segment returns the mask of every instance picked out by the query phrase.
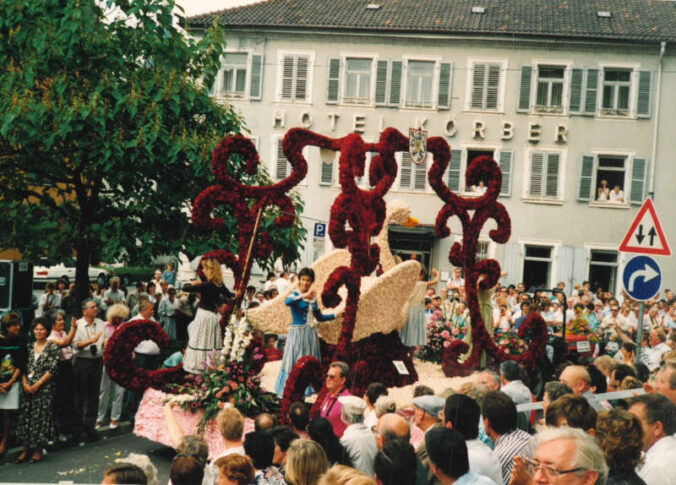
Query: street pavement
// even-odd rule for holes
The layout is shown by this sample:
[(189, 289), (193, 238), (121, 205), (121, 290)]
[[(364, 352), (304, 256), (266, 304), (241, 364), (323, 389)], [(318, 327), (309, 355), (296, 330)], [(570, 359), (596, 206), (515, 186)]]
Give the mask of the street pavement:
[(159, 484), (166, 484), (169, 479), (169, 471), (175, 450), (143, 438), (138, 437), (129, 432), (124, 434), (108, 437), (93, 443), (88, 443), (83, 446), (75, 446), (48, 453), (42, 462), (32, 464), (28, 463), (14, 464), (15, 454), (8, 453), (7, 459), (11, 461), (0, 464), (0, 484), (17, 483), (67, 483), (84, 484), (101, 483), (105, 469), (114, 463), (115, 459), (124, 457), (131, 453), (147, 454), (158, 469)]

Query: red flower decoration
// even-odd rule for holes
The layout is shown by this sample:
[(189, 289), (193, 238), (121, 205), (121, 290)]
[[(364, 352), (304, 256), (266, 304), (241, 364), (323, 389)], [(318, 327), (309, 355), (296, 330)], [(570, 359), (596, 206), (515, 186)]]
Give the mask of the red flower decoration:
[(148, 320), (135, 320), (121, 324), (108, 341), (103, 355), (106, 371), (111, 379), (118, 384), (130, 390), (142, 392), (149, 387), (160, 389), (168, 382), (176, 382), (182, 379), (184, 373), (181, 365), (171, 368), (150, 371), (142, 368), (136, 364), (132, 354), (137, 345), (144, 340), (152, 340), (162, 348), (168, 345), (168, 337), (165, 331), (155, 322)]

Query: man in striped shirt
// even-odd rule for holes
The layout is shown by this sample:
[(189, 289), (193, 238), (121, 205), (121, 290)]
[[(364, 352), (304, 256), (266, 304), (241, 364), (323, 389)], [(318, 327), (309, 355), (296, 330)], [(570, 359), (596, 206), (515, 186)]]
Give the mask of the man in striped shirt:
[(501, 464), (503, 482), (505, 485), (509, 484), (515, 456), (532, 459), (536, 446), (532, 436), (517, 428), (517, 414), (516, 405), (508, 395), (498, 390), (487, 394), (484, 400), (483, 409), (483, 416), (486, 432), (495, 442), (494, 452)]

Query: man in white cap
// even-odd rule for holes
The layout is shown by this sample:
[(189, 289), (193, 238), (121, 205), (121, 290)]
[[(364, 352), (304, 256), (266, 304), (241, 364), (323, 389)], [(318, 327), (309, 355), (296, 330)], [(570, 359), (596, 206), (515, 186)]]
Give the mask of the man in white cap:
[(342, 420), (347, 426), (340, 441), (348, 453), (352, 462), (352, 466), (373, 478), (374, 476), (374, 461), (378, 451), (374, 435), (368, 427), (363, 423), (364, 419), (364, 412), (366, 408), (366, 403), (362, 398), (350, 395), (351, 396), (340, 396), (338, 399), (342, 407)]
[[(425, 395), (414, 398), (412, 402), (414, 410), (414, 421), (416, 426), (426, 433), (431, 429), (441, 426), (441, 421), (440, 414), (443, 410), (445, 402), (443, 398), (433, 395)], [(430, 485), (436, 485), (440, 483), (431, 470), (425, 441), (423, 440), (416, 450), (416, 454), (426, 469), (428, 476), (428, 481)]]

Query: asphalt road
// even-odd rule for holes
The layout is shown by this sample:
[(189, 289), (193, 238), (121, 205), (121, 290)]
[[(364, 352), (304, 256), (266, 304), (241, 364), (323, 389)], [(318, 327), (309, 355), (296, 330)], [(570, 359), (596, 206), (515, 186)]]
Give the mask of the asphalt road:
[(67, 483), (84, 484), (101, 483), (104, 470), (113, 463), (115, 459), (123, 457), (132, 452), (137, 453), (147, 454), (158, 469), (159, 484), (166, 484), (169, 479), (169, 471), (174, 454), (174, 450), (157, 443), (135, 436), (131, 433), (106, 438), (94, 443), (90, 443), (83, 446), (75, 446), (57, 451), (48, 453), (43, 461), (35, 464), (24, 463), (20, 464), (3, 462), (0, 466), (0, 484), (17, 483)]

